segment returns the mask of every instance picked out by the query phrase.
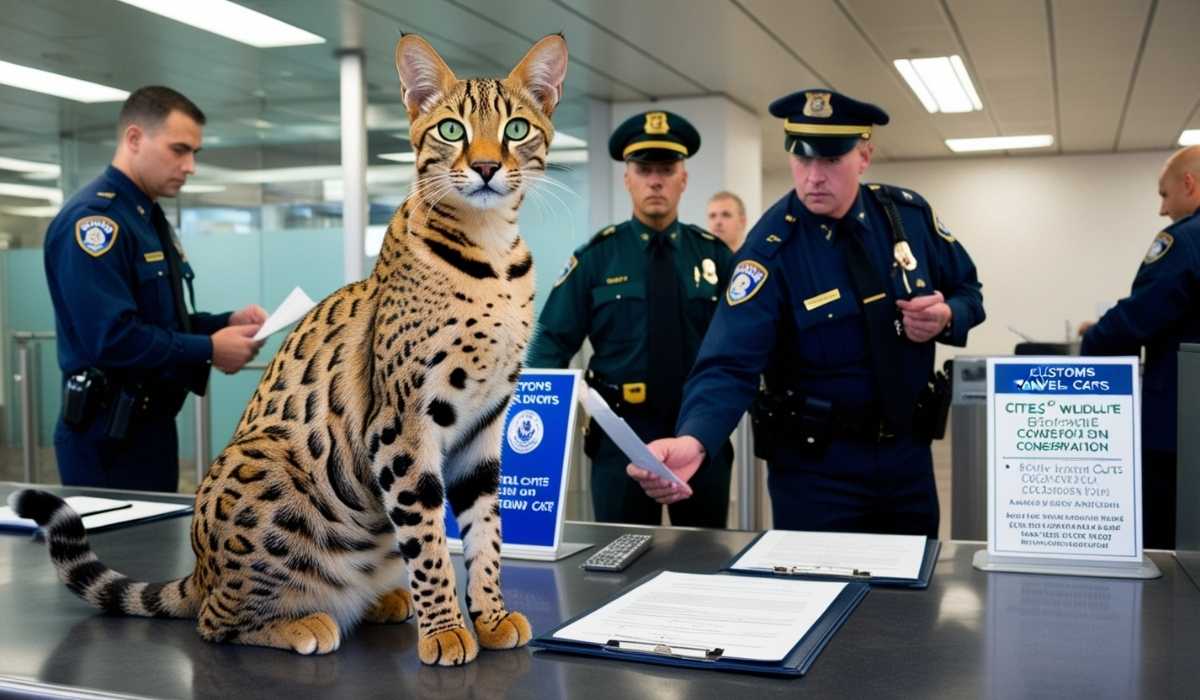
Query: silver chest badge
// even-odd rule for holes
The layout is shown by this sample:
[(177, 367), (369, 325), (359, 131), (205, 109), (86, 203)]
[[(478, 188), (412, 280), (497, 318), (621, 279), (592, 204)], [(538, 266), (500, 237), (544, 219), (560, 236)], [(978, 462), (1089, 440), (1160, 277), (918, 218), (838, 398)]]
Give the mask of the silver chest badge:
[(907, 241), (898, 241), (894, 247), (894, 258), (897, 264), (903, 269), (907, 271), (912, 271), (917, 269), (917, 262)]

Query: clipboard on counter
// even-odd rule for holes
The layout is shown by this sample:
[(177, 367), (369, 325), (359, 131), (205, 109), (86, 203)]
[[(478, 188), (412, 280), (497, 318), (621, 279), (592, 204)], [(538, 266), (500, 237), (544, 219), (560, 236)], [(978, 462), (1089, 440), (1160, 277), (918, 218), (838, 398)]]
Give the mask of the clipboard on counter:
[[(686, 574), (664, 571), (643, 578), (609, 601), (566, 622), (555, 629), (532, 640), (529, 645), (540, 650), (635, 662), (699, 669), (728, 671), (785, 677), (798, 677), (807, 673), (819, 655), (871, 588), (862, 582), (824, 582), (793, 580), (772, 580), (783, 596), (812, 587), (826, 587), (817, 598), (822, 602), (820, 610), (812, 610), (813, 623), (791, 630), (796, 639), (775, 639), (774, 652), (764, 648), (761, 655), (745, 647), (746, 631), (753, 633), (753, 621), (743, 626), (743, 633), (735, 636), (726, 625), (701, 618), (698, 626), (706, 626), (704, 643), (698, 643), (692, 632), (678, 630), (666, 614), (644, 618), (659, 631), (651, 635), (626, 634), (629, 630), (617, 624), (611, 634), (599, 634), (594, 626), (590, 635), (572, 632), (582, 623), (669, 576), (684, 577), (682, 584), (695, 591), (695, 581), (747, 588), (746, 595), (753, 595), (754, 583), (764, 583), (762, 578), (722, 574)], [(778, 619), (782, 612), (776, 606), (770, 625), (762, 625), (765, 632), (769, 627), (779, 628)]]
[[(192, 503), (183, 504), (153, 501), (101, 498), (86, 496), (70, 496), (63, 499), (80, 516), (85, 530), (89, 534), (127, 526), (190, 514), (193, 509)], [(0, 506), (0, 532), (31, 533), (42, 530), (35, 521), (18, 517), (9, 506)]]
[(881, 568), (878, 556), (856, 560), (852, 549), (833, 563), (826, 556), (788, 556), (772, 557), (763, 553), (753, 556), (755, 551), (770, 544), (767, 539), (774, 537), (784, 538), (804, 536), (838, 541), (828, 542), (830, 546), (852, 547), (855, 538), (910, 540), (904, 544), (911, 544), (912, 536), (872, 535), (856, 533), (827, 533), (769, 530), (760, 534), (737, 554), (722, 570), (743, 575), (804, 580), (833, 580), (862, 582), (873, 586), (924, 589), (929, 586), (941, 547), (940, 541), (932, 538), (920, 538), (919, 547), (920, 558), (919, 567), (903, 576)]

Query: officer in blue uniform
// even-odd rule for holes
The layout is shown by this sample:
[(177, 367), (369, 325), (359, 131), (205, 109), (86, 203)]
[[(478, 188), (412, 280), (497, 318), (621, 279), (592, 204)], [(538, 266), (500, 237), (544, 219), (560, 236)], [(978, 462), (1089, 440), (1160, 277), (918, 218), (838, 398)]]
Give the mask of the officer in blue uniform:
[(1140, 355), (1143, 346), (1146, 350), (1142, 386), (1142, 461), (1144, 548), (1175, 549), (1176, 513), (1178, 365), (1176, 356), (1181, 342), (1200, 343), (1200, 216), (1200, 147), (1194, 146), (1179, 150), (1168, 159), (1159, 180), (1160, 214), (1171, 218), (1172, 224), (1156, 235), (1135, 276), (1130, 294), (1095, 323), (1082, 326), (1082, 355)]
[[(981, 290), (971, 258), (919, 194), (903, 188), (859, 183), (871, 159), (873, 127), (889, 122), (883, 109), (827, 90), (805, 90), (772, 102), (770, 113), (785, 120), (785, 137), (795, 188), (773, 205), (754, 227), (736, 259), (731, 280), (688, 381), (675, 437), (650, 446), (690, 486), (677, 487), (629, 464), (628, 469), (650, 496), (668, 504), (691, 496), (703, 455), (725, 440), (744, 411), (754, 402), (756, 451), (769, 462), (768, 484), (777, 529), (937, 535), (939, 516), (929, 441), (944, 429), (948, 389), (933, 373), (935, 342), (964, 346), (969, 330), (984, 320)], [(755, 402), (762, 375), (766, 389)]]
[[(595, 350), (586, 375), (587, 380), (644, 440), (673, 434), (685, 380), (728, 279), (732, 253), (719, 239), (698, 227), (678, 222), (678, 204), (688, 180), (684, 160), (697, 152), (701, 136), (685, 118), (667, 111), (651, 111), (630, 117), (613, 132), (608, 145), (612, 159), (626, 163), (625, 183), (633, 203), (633, 218), (602, 230), (573, 254), (546, 301), (527, 360), (528, 367), (565, 368), (587, 337)], [(596, 520), (659, 525), (663, 507), (645, 495), (624, 470), (628, 459), (594, 422), (589, 424), (584, 450), (592, 460), (591, 485)], [(723, 437), (714, 447), (704, 475), (703, 496), (670, 507), (672, 524), (723, 528), (727, 519), (732, 448)]]
[(261, 344), (252, 337), (267, 314), (255, 304), (233, 313), (205, 314), (188, 311), (182, 289), (192, 290), (193, 271), (157, 199), (175, 196), (193, 171), (206, 117), (189, 99), (170, 88), (151, 86), (136, 90), (123, 105), (118, 121), (119, 143), (111, 166), (67, 201), (49, 226), (44, 243), (46, 273), (56, 318), (58, 361), (64, 375), (63, 405), (53, 439), (63, 485), (166, 491), (177, 490), (179, 465), (175, 419), (188, 391), (203, 395), (212, 365), (232, 374), (252, 358)]

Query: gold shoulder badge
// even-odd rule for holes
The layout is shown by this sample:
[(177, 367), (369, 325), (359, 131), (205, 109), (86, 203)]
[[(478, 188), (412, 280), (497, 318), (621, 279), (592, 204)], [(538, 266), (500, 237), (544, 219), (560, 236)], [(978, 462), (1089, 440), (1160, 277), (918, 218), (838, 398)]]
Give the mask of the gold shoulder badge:
[(781, 237), (775, 234), (769, 234), (765, 240), (770, 243), (778, 243), (782, 241)]
[(644, 133), (651, 135), (660, 135), (669, 133), (669, 128), (666, 112), (648, 112), (645, 116)]
[(765, 266), (753, 260), (744, 260), (738, 264), (730, 278), (726, 294), (726, 300), (730, 306), (735, 306), (751, 299), (763, 286), (769, 274)]
[(553, 287), (557, 287), (563, 283), (578, 265), (578, 261), (576, 256), (572, 255), (567, 262), (559, 276), (555, 282)]
[(1164, 231), (1159, 233), (1155, 238), (1150, 247), (1147, 253), (1143, 264), (1151, 264), (1159, 260), (1166, 255), (1166, 254), (1173, 245), (1174, 239), (1172, 235)]
[(611, 225), (601, 231), (601, 236), (606, 236), (610, 235), (616, 231), (616, 227)]
[(99, 257), (105, 254), (113, 247), (119, 231), (119, 226), (113, 219), (103, 216), (95, 215), (82, 218), (75, 223), (75, 237), (78, 244), (85, 252), (94, 257)]
[(102, 191), (100, 192), (95, 192), (96, 196), (108, 199), (115, 199), (115, 192), (107, 191)]
[(831, 93), (827, 92), (813, 92), (805, 92), (806, 102), (802, 112), (804, 116), (815, 118), (828, 118), (833, 116), (833, 111), (830, 102)]

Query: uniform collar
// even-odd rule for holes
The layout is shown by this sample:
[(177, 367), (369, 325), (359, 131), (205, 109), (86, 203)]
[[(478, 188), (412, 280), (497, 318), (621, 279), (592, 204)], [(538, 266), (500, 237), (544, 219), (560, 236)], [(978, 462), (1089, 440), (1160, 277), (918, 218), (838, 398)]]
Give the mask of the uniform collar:
[(860, 184), (854, 203), (841, 220), (831, 217), (810, 212), (794, 189), (792, 190), (788, 208), (789, 215), (796, 211), (801, 216), (809, 217), (825, 234), (836, 230), (839, 220), (853, 221), (866, 228), (871, 228), (872, 216), (866, 204), (866, 187)]
[(633, 216), (630, 221), (642, 249), (645, 250), (653, 239), (658, 236), (667, 236), (667, 242), (672, 247), (678, 247), (679, 241), (679, 231), (680, 227), (677, 219), (673, 221), (661, 232), (656, 231), (646, 226), (639, 220)]
[(145, 221), (151, 221), (151, 216), (157, 204), (146, 195), (127, 175), (112, 165), (108, 165), (103, 176), (110, 185), (121, 195), (133, 204), (133, 207)]

